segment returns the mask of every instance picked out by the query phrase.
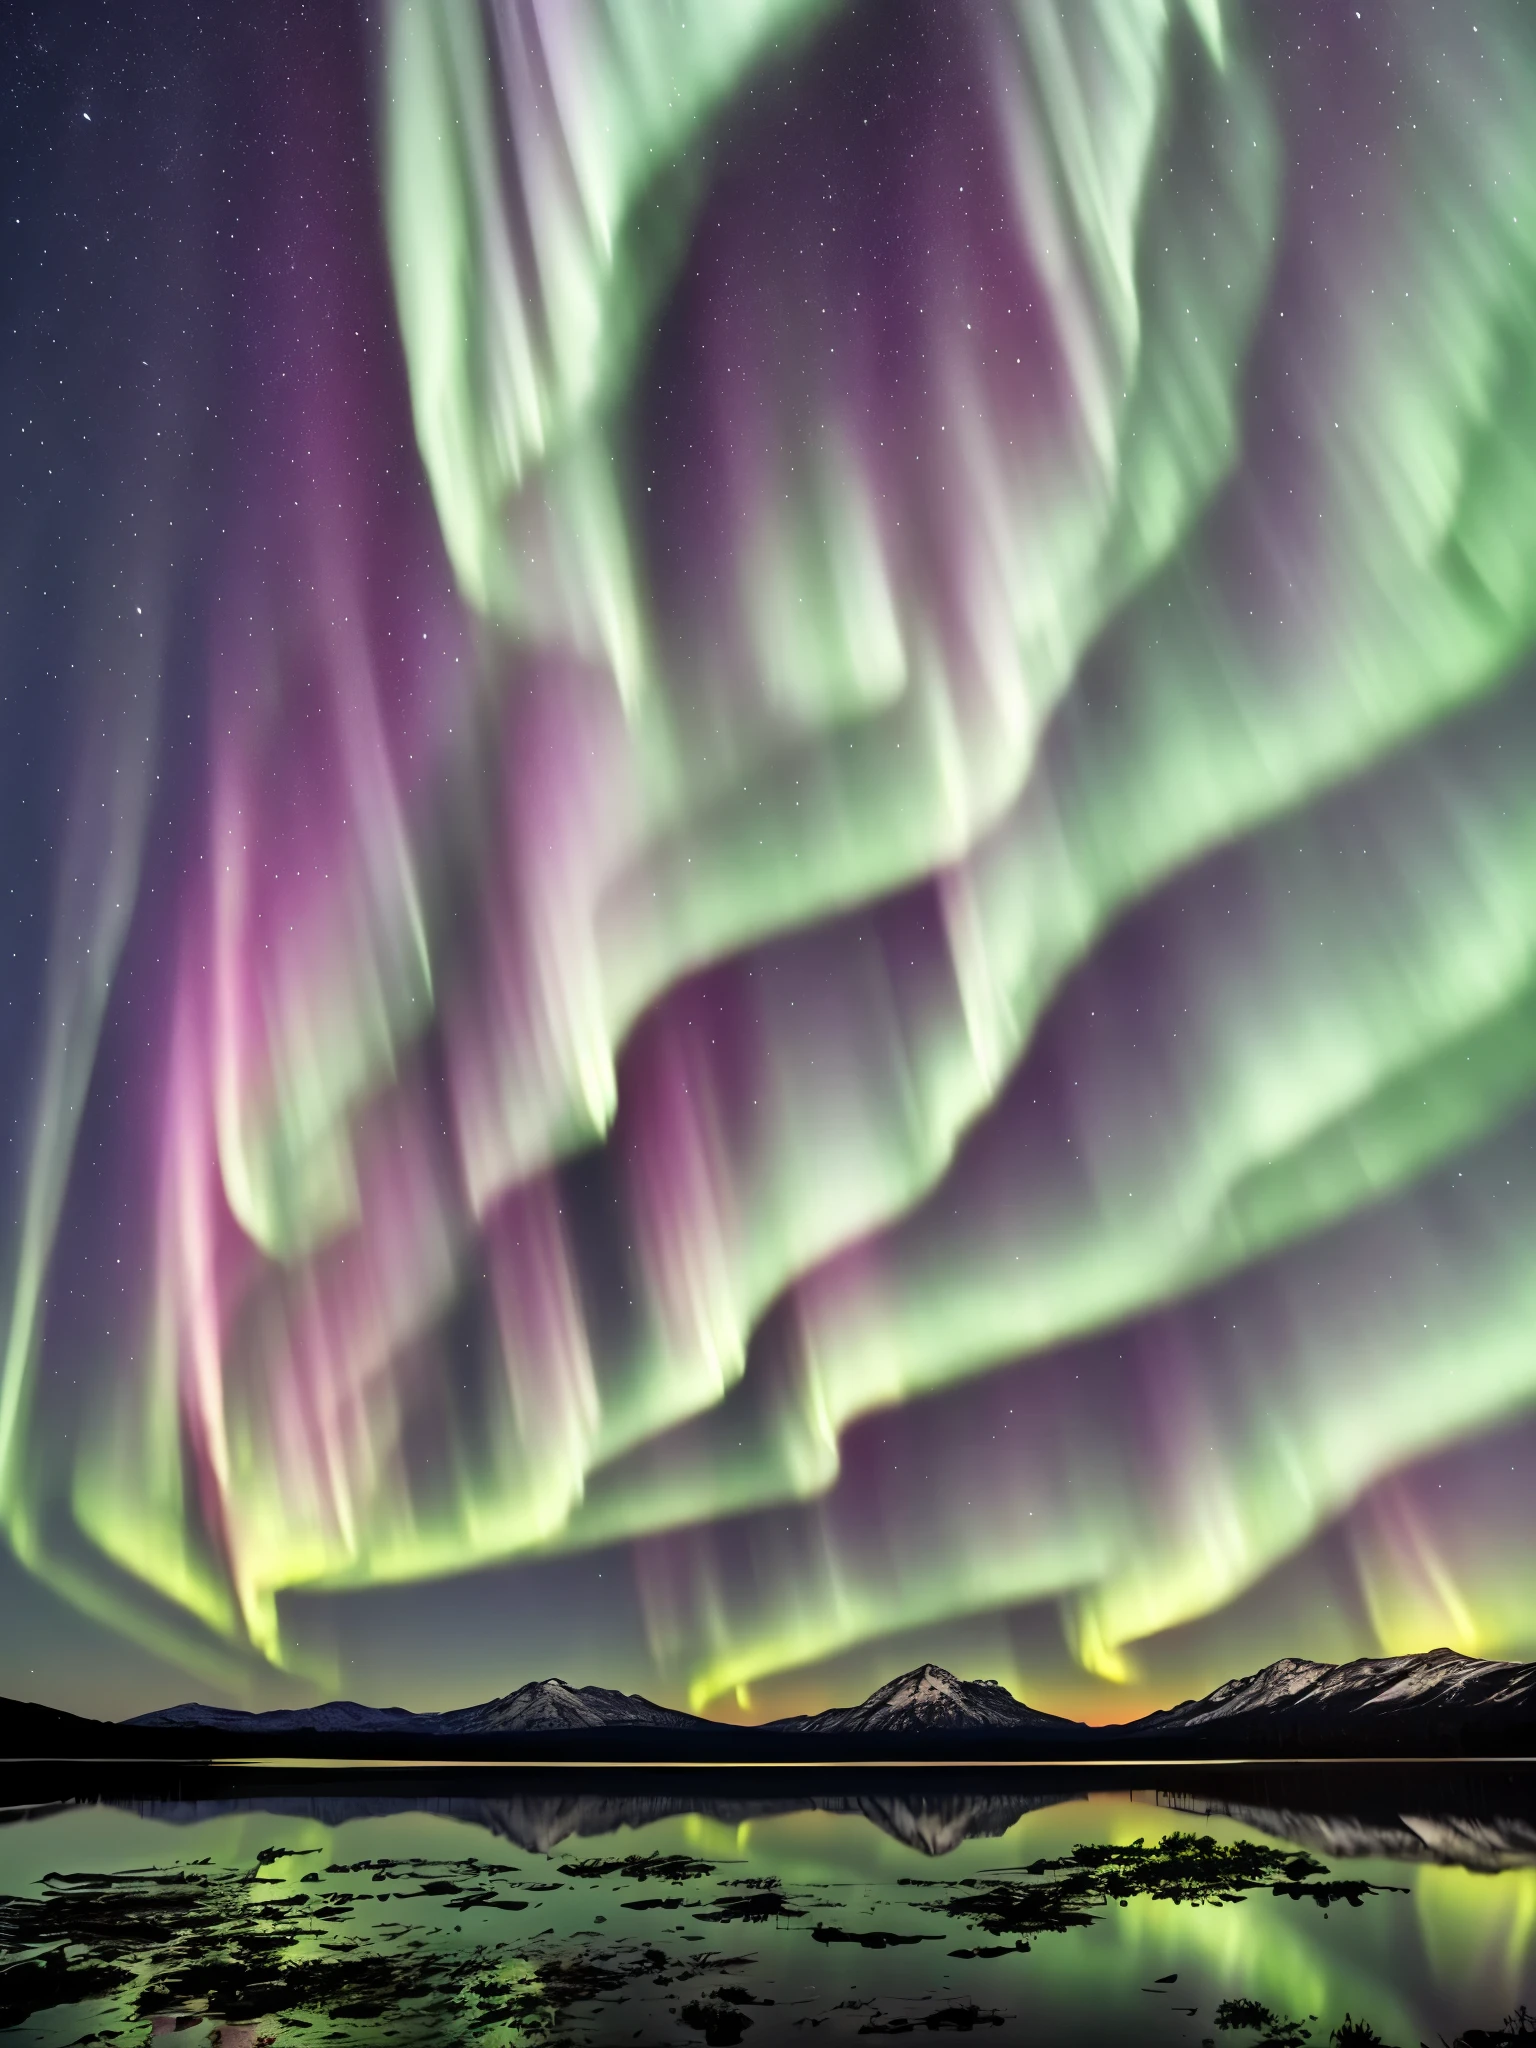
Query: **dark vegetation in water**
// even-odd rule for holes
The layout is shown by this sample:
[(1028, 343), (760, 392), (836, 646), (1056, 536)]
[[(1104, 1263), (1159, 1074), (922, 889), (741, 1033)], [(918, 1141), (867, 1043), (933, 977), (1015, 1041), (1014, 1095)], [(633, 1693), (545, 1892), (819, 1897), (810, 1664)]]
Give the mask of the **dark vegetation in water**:
[[(1211, 1837), (1175, 1833), (1150, 1846), (1140, 1839), (1128, 1845), (1082, 1844), (1063, 1858), (1038, 1860), (1009, 1875), (995, 1874), (963, 1880), (944, 1898), (920, 1901), (920, 1910), (945, 1914), (995, 1938), (1011, 1936), (1014, 1947), (1027, 1947), (1029, 1938), (1090, 1925), (1107, 1906), (1124, 1906), (1131, 1898), (1149, 1898), (1211, 1909), (1239, 1905), (1250, 1892), (1262, 1891), (1327, 1908), (1342, 1902), (1356, 1908), (1370, 1895), (1403, 1888), (1333, 1878), (1325, 1865), (1301, 1851), (1277, 1849), (1250, 1841), (1220, 1844)], [(1006, 1947), (951, 1951), (968, 1959), (1005, 1954)], [(934, 1880), (903, 1880), (898, 1883), (934, 1890)]]
[[(1219, 2031), (1262, 2037), (1255, 2042), (1241, 2044), (1241, 2048), (1299, 2048), (1312, 2040), (1318, 2015), (1308, 2015), (1306, 2021), (1280, 2016), (1256, 2000), (1239, 1998), (1222, 2001), (1215, 2009), (1214, 2024)], [(1536, 2041), (1536, 2018), (1523, 2005), (1505, 2017), (1499, 2030), (1470, 2028), (1457, 2035), (1450, 2048), (1516, 2048)], [(1369, 2022), (1346, 2013), (1340, 2024), (1324, 2037), (1329, 2048), (1393, 2048)], [(1216, 2048), (1213, 2041), (1205, 2048)]]
[(1514, 2013), (1505, 2016), (1501, 2027), (1498, 2031), (1470, 2029), (1458, 2037), (1454, 2048), (1516, 2048), (1516, 2044), (1529, 2044), (1536, 2039), (1536, 2016), (1521, 2004)]
[[(1261, 2048), (1296, 2048), (1311, 2037), (1308, 2023), (1280, 2016), (1256, 2000), (1240, 1998), (1222, 2001), (1215, 2010), (1214, 2026), (1224, 2032), (1249, 2032), (1262, 2036)], [(1351, 2036), (1347, 2041), (1341, 2041), (1340, 2048), (1365, 2048), (1365, 2044)], [(1339, 2032), (1342, 2037), (1344, 2028), (1353, 2028), (1355, 2024), (1347, 2014)], [(1309, 2021), (1315, 2021), (1316, 2015), (1308, 2015)]]
[[(1067, 1855), (959, 1880), (902, 1879), (892, 1888), (863, 1887), (857, 1906), (846, 1889), (734, 1874), (703, 1858), (654, 1854), (565, 1862), (556, 1881), (478, 1859), (379, 1858), (322, 1865), (314, 1851), (274, 1845), (243, 1870), (199, 1862), (115, 1872), (51, 1872), (28, 1896), (0, 1899), (0, 2030), (69, 2006), (80, 2023), (73, 2040), (123, 2040), (122, 2027), (254, 2021), (269, 2039), (329, 2023), (312, 2041), (481, 2042), (506, 2025), (539, 2043), (679, 2040), (735, 2048), (778, 1999), (808, 2009), (792, 2023), (816, 2030), (840, 2012), (867, 2037), (995, 2031), (1018, 2017), (944, 1990), (816, 2008), (799, 1987), (818, 1973), (809, 1947), (885, 1951), (944, 1941), (944, 1935), (882, 1924), (896, 1905), (951, 1921), (986, 1939), (945, 1950), (946, 1961), (994, 1964), (1144, 1897), (1206, 1910), (1236, 1908), (1257, 1891), (1324, 1909), (1359, 1906), (1385, 1887), (1337, 1877), (1307, 1853), (1176, 1833), (1154, 1843), (1080, 1844)], [(1365, 2019), (1292, 2018), (1241, 1996), (1223, 2001), (1206, 2020), (1213, 2048), (1383, 2048), (1391, 2048)], [(592, 1905), (682, 1915), (690, 1925), (775, 1928), (777, 1984), (756, 1954), (725, 1954), (675, 1920), (656, 1938), (621, 1915), (570, 1927), (590, 1897)], [(1458, 2048), (1536, 2048), (1536, 2021), (1521, 2008), (1497, 2030), (1467, 2030)], [(526, 1913), (556, 1892), (567, 1930), (502, 1916)], [(1146, 1988), (1174, 1997), (1174, 1975)]]
[(873, 2020), (861, 2026), (857, 2031), (862, 2035), (898, 2036), (927, 2032), (971, 2032), (981, 2027), (997, 2027), (1005, 2024), (1005, 2015), (999, 2012), (988, 2012), (970, 2004), (942, 2008), (920, 2017), (898, 2016), (888, 2020)]
[(706, 2048), (734, 2048), (752, 2025), (751, 2017), (739, 2009), (741, 2004), (768, 2003), (773, 2001), (757, 2001), (748, 1994), (722, 1988), (711, 1998), (690, 2001), (679, 2008), (677, 2016), (684, 2027), (702, 2033)]
[(436, 1944), (429, 1922), (373, 1917), (380, 1902), (429, 1900), (434, 1913), (526, 1912), (534, 1895), (567, 1887), (521, 1880), (511, 1865), (401, 1858), (275, 1874), (284, 1862), (313, 1865), (313, 1852), (274, 1848), (262, 1851), (253, 1869), (233, 1870), (202, 1863), (118, 1872), (50, 1873), (31, 1896), (0, 1899), (0, 2028), (13, 2027), (52, 2009), (111, 1999), (115, 2018), (266, 2020), (405, 2024), (420, 2039), (476, 2041), (486, 2026), (508, 2021), (536, 2035), (551, 2035), (572, 2007), (623, 1999), (638, 1980), (681, 1985), (747, 1967), (753, 1958), (708, 1950), (672, 1954), (633, 1939), (557, 1941), (549, 1929), (509, 1953), (504, 1937)]

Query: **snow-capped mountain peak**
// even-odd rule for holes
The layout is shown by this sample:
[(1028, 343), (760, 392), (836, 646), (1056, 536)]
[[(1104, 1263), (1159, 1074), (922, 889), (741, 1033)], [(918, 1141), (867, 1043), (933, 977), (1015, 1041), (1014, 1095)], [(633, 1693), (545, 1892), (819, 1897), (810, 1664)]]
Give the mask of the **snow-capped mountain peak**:
[(625, 1726), (686, 1728), (697, 1724), (694, 1717), (655, 1705), (642, 1697), (596, 1687), (576, 1687), (557, 1677), (528, 1683), (503, 1697), (437, 1717), (443, 1733), (459, 1734), (529, 1733), (589, 1730)]
[(1226, 1681), (1209, 1694), (1148, 1715), (1134, 1725), (1148, 1729), (1199, 1725), (1208, 1721), (1243, 1714), (1272, 1711), (1314, 1686), (1337, 1667), (1298, 1658), (1283, 1658), (1257, 1672)]
[(930, 1662), (888, 1681), (859, 1705), (768, 1724), (771, 1728), (827, 1735), (882, 1735), (926, 1732), (964, 1734), (1027, 1728), (1061, 1733), (1078, 1731), (1081, 1725), (1039, 1712), (1022, 1703), (995, 1680), (964, 1680)]

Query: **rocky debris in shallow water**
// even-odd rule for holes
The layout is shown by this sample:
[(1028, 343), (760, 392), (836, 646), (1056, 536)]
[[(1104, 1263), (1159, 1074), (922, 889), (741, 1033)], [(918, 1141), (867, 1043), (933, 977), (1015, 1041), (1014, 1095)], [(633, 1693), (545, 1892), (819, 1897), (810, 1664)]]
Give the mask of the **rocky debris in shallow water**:
[(717, 1923), (730, 1922), (757, 1923), (780, 1919), (806, 1917), (803, 1910), (791, 1904), (777, 1883), (739, 1892), (735, 1897), (716, 1898), (711, 1909), (693, 1914), (696, 1921)]
[(716, 1867), (713, 1863), (684, 1855), (666, 1855), (658, 1852), (647, 1855), (633, 1855), (623, 1858), (574, 1861), (559, 1865), (561, 1875), (574, 1878), (599, 1879), (618, 1877), (637, 1882), (682, 1883), (711, 1875)]
[(706, 2048), (735, 2048), (753, 2023), (750, 2017), (732, 2005), (708, 2000), (690, 2001), (680, 2008), (677, 2016), (684, 2026), (702, 2033)]
[(902, 1934), (873, 1930), (862, 1932), (846, 1930), (819, 1923), (812, 1929), (812, 1938), (820, 1943), (856, 1945), (866, 1949), (874, 1950), (917, 1945), (926, 1941), (935, 1941), (943, 1938), (936, 1935)]
[(917, 2019), (899, 2016), (886, 2020), (872, 2020), (858, 2028), (859, 2035), (886, 2036), (912, 2035), (920, 2031), (969, 2033), (980, 2027), (998, 2027), (1004, 2024), (1005, 2016), (998, 2012), (987, 2012), (973, 2005), (944, 2007)]

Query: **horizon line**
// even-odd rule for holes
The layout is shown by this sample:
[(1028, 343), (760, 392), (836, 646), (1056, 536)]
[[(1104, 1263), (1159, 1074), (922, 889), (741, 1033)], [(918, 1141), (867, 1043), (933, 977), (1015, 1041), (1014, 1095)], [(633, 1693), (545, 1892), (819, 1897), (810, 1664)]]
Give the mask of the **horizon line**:
[(307, 1757), (276, 1754), (262, 1757), (29, 1755), (0, 1757), (0, 1770), (17, 1765), (56, 1764), (256, 1770), (325, 1769), (404, 1771), (481, 1769), (515, 1773), (529, 1771), (641, 1771), (654, 1772), (731, 1771), (970, 1770), (1181, 1769), (1304, 1768), (1371, 1765), (1456, 1767), (1536, 1766), (1536, 1754), (1486, 1755), (1345, 1754), (1341, 1755), (1180, 1757), (965, 1758), (949, 1754), (928, 1758), (687, 1759), (419, 1758)]

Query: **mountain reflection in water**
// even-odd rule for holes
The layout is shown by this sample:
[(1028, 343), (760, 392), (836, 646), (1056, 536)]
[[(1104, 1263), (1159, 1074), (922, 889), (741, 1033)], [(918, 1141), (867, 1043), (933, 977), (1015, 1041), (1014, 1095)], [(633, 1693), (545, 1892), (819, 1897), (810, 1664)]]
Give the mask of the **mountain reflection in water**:
[(151, 1819), (182, 1825), (242, 1812), (307, 1818), (333, 1828), (351, 1820), (427, 1812), (471, 1826), (534, 1853), (548, 1854), (572, 1836), (601, 1836), (691, 1816), (734, 1830), (762, 1820), (807, 1812), (861, 1818), (900, 1842), (928, 1856), (944, 1856), (966, 1841), (1001, 1837), (1027, 1815), (1076, 1795), (1053, 1792), (1034, 1797), (941, 1794), (907, 1799), (899, 1794), (715, 1800), (659, 1795), (634, 1797), (568, 1796), (355, 1798), (344, 1796), (176, 1802), (129, 1801), (128, 1809)]
[(1421, 1777), (1192, 1773), (1152, 1789), (1098, 1789), (1060, 1774), (969, 1783), (910, 1775), (827, 1790), (767, 1782), (574, 1782), (478, 1772), (458, 1791), (418, 1778), (288, 1772), (207, 1775), (213, 1798), (147, 1798), (114, 1784), (92, 1800), (31, 1805), (0, 1786), (15, 1825), (0, 1832), (0, 2030), (45, 2048), (178, 2036), (227, 2048), (308, 2041), (528, 2044), (782, 2043), (966, 2031), (1042, 2043), (1150, 2042), (1213, 2048), (1536, 2041), (1536, 1787), (1519, 1770)]

